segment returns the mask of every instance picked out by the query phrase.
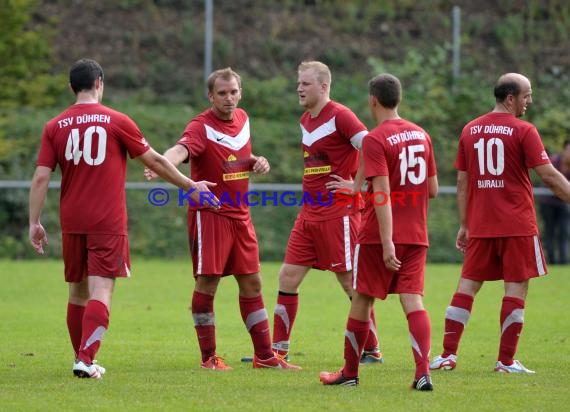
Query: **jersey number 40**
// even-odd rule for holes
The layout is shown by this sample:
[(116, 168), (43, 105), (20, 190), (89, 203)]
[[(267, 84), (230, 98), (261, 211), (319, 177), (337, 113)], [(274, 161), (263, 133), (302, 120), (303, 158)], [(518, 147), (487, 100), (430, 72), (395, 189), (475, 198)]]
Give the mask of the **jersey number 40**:
[[(77, 166), (82, 158), (88, 165), (95, 166), (100, 165), (105, 160), (106, 152), (106, 146), (107, 134), (105, 128), (98, 126), (90, 126), (85, 131), (83, 139), (80, 139), (80, 134), (79, 129), (75, 128), (71, 130), (68, 136), (65, 152), (65, 157), (68, 161), (73, 160), (74, 164)], [(93, 136), (96, 132), (98, 136), (98, 142), (95, 159), (93, 157), (93, 152), (92, 148), (93, 142)], [(81, 151), (80, 144), (81, 140), (83, 144), (83, 147)]]

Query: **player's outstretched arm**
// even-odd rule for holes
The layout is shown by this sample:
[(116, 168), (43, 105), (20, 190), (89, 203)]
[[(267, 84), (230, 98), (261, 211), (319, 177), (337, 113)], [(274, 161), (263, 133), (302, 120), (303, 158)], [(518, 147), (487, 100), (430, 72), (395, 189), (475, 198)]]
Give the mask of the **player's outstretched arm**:
[(563, 200), (567, 203), (570, 203), (570, 183), (563, 174), (558, 171), (553, 165), (549, 163), (550, 164), (541, 165), (534, 168), (534, 169), (544, 184), (558, 197)]
[(137, 158), (148, 168), (152, 170), (158, 175), (170, 183), (189, 191), (192, 190), (190, 197), (199, 204), (204, 198), (200, 193), (208, 193), (208, 199), (211, 199), (210, 205), (214, 208), (219, 208), (219, 199), (211, 193), (211, 188), (216, 186), (216, 183), (205, 181), (195, 182), (182, 174), (167, 158), (161, 155), (152, 148)]
[[(176, 145), (170, 148), (165, 152), (163, 156), (171, 162), (175, 166), (177, 166), (183, 162), (188, 158), (188, 151), (186, 147), (177, 143)], [(159, 176), (157, 173), (151, 169), (145, 166), (144, 175), (147, 180), (151, 180)]]

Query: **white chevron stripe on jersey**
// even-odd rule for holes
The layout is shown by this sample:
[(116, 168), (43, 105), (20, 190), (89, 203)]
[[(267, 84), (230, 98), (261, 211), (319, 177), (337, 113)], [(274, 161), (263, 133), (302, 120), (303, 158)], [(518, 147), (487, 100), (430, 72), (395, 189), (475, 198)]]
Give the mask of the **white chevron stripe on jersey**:
[(206, 132), (206, 137), (211, 141), (217, 144), (224, 146), (233, 150), (238, 150), (245, 146), (248, 142), (250, 138), (250, 134), (249, 119), (247, 119), (242, 128), (240, 132), (235, 136), (230, 136), (218, 131), (207, 125), (204, 125)]
[(306, 145), (306, 146), (310, 146), (317, 141), (335, 132), (336, 130), (336, 117), (333, 117), (328, 121), (317, 128), (313, 132), (309, 132), (301, 125), (300, 125), (302, 133), (302, 143)]

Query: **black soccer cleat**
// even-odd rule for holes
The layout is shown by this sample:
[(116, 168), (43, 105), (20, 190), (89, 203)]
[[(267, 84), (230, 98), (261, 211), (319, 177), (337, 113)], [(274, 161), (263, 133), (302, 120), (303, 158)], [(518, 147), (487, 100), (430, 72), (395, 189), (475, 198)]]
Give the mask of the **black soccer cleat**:
[(413, 381), (411, 388), (416, 390), (423, 391), (433, 391), (433, 384), (430, 375), (423, 375), (418, 379)]

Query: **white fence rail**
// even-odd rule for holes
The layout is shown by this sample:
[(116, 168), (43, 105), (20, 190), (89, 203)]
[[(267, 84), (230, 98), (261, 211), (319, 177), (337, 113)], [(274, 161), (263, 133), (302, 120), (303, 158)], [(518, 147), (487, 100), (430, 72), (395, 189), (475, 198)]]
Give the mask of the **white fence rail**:
[[(253, 183), (248, 187), (253, 191), (276, 191), (281, 192), (288, 191), (301, 192), (302, 188), (301, 184), (273, 183)], [(163, 181), (157, 181), (155, 182), (127, 182), (125, 187), (129, 190), (150, 190), (154, 188), (160, 187), (168, 189), (177, 189), (175, 186)], [(19, 180), (0, 180), (0, 189), (29, 189), (31, 185), (31, 181)], [(456, 186), (439, 186), (439, 194), (456, 194)], [(540, 187), (534, 187), (534, 196), (540, 196), (553, 194), (548, 188)], [(49, 187), (53, 189), (60, 189), (60, 181), (51, 181)]]

